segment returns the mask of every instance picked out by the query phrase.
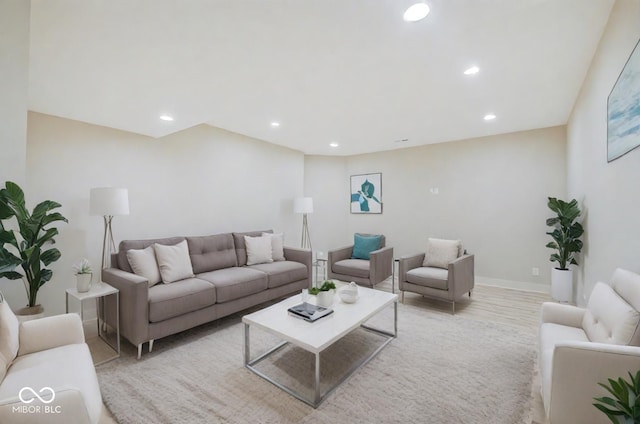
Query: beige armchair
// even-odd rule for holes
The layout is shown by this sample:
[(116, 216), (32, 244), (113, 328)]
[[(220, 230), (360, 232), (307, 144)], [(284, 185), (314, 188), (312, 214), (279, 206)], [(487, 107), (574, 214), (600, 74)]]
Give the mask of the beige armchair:
[(594, 397), (611, 396), (598, 383), (607, 383), (608, 379), (629, 378), (628, 373), (635, 374), (640, 368), (640, 275), (621, 269), (616, 269), (610, 285), (599, 282), (593, 287), (586, 309), (565, 304), (543, 303), (541, 311), (541, 323), (539, 333), (539, 364), (541, 379), (541, 392), (545, 410), (550, 424), (573, 424), (577, 423), (604, 424), (610, 422), (606, 415), (592, 406)]
[(429, 238), (427, 246), (427, 252), (401, 258), (399, 262), (399, 272), (398, 281), (401, 294), (401, 301), (404, 302), (404, 291), (420, 294), (426, 297), (444, 300), (450, 302), (452, 306), (452, 314), (455, 314), (455, 302), (466, 294), (470, 296), (474, 286), (474, 255), (466, 254), (458, 240), (443, 240)]
[[(354, 238), (354, 244), (349, 246), (328, 251), (328, 278), (346, 281), (353, 281), (360, 285), (372, 287), (388, 278), (392, 274), (393, 254), (393, 248), (385, 246), (386, 241), (384, 235), (376, 235), (355, 233)], [(364, 259), (354, 256), (358, 256), (356, 241), (364, 239), (369, 239), (372, 237), (379, 237), (379, 247), (369, 252), (369, 259)]]

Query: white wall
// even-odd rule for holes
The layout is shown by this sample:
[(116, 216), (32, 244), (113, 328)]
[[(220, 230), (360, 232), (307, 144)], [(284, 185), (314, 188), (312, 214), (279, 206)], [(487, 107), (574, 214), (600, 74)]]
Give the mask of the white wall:
[[(92, 187), (109, 186), (129, 188), (131, 215), (113, 218), (115, 240), (187, 235), (203, 235), (234, 231), (246, 231), (272, 228), (284, 232), (286, 245), (298, 246), (300, 234), (298, 222), (292, 211), (292, 199), (303, 193), (304, 157), (302, 153), (204, 125), (157, 139), (36, 113), (29, 113), (28, 124), (27, 199), (31, 206), (44, 199), (56, 200), (64, 206), (59, 211), (69, 219), (69, 224), (59, 224), (58, 247), (64, 256), (53, 265), (54, 278), (41, 289), (39, 299), (49, 315), (64, 312), (64, 289), (76, 286), (71, 266), (82, 257), (89, 257), (96, 271), (100, 268), (102, 233), (102, 218), (89, 215), (89, 192)], [(26, 301), (22, 290), (18, 299), (9, 299), (12, 304)], [(19, 283), (1, 281), (0, 289)]]
[(640, 149), (635, 150), (612, 162), (607, 164), (607, 98), (628, 58), (640, 37), (640, 0), (618, 0), (613, 7), (607, 26), (567, 126), (568, 164), (568, 194), (583, 202), (585, 213), (585, 246), (581, 265), (576, 270), (576, 301), (583, 304), (596, 281), (608, 281), (615, 268), (620, 267), (640, 273), (640, 222), (638, 218), (640, 207)]
[[(334, 158), (307, 156), (305, 160), (305, 192), (314, 198), (315, 206), (331, 212), (325, 215), (313, 213), (313, 223), (322, 229), (317, 247), (324, 250), (351, 243), (353, 232), (384, 233), (396, 257), (425, 251), (427, 237), (460, 238), (468, 251), (476, 254), (476, 275), (479, 282), (548, 291), (552, 263), (548, 260), (551, 250), (544, 248), (549, 239), (545, 220), (550, 214), (546, 205), (548, 196), (564, 197), (566, 184), (565, 127), (550, 128), (343, 158)], [(384, 214), (374, 215), (349, 214), (349, 175), (382, 172)], [(532, 276), (532, 267), (539, 267), (539, 277)], [(439, 195), (431, 194), (430, 188), (438, 188)]]

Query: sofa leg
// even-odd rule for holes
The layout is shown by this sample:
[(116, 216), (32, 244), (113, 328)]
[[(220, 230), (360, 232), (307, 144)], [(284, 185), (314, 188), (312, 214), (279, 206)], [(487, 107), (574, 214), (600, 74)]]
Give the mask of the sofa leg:
[(153, 348), (154, 339), (151, 339), (149, 342), (149, 353), (151, 353)]
[(452, 301), (452, 315), (455, 315), (455, 301)]
[(138, 352), (137, 354), (137, 358), (138, 360), (141, 359), (142, 350), (142, 346), (143, 344), (141, 343), (137, 345)]
[(404, 293), (406, 292), (402, 291), (401, 292), (401, 303), (405, 304), (404, 303)]
[(469, 297), (471, 297), (472, 291), (470, 290), (468, 294)]

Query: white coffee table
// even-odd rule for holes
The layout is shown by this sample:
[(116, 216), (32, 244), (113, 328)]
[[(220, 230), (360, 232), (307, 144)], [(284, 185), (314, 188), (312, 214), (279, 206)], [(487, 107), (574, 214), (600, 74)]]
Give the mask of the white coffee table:
[[(336, 388), (358, 369), (367, 363), (391, 341), (397, 336), (397, 295), (377, 290), (358, 287), (359, 299), (355, 304), (343, 304), (337, 295), (333, 306), (334, 313), (313, 323), (307, 322), (289, 315), (287, 309), (301, 302), (301, 295), (294, 296), (264, 309), (243, 317), (244, 329), (244, 364), (248, 369), (295, 397), (315, 408)], [(320, 388), (320, 353), (337, 341), (357, 328), (362, 328), (385, 337), (384, 342), (370, 355), (365, 358), (335, 384), (322, 394)], [(289, 343), (315, 354), (314, 398), (310, 399), (259, 371), (254, 366)], [(263, 330), (285, 340), (255, 359), (250, 359), (250, 330), (251, 326)], [(390, 332), (364, 325), (365, 322), (391, 304), (394, 308), (394, 330)], [(312, 300), (315, 296), (309, 296)]]

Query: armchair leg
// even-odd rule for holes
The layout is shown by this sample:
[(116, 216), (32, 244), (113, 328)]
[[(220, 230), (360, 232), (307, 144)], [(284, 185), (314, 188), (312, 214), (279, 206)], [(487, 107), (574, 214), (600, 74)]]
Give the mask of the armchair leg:
[(401, 303), (405, 304), (404, 303), (404, 293), (406, 292), (402, 291), (401, 292)]

